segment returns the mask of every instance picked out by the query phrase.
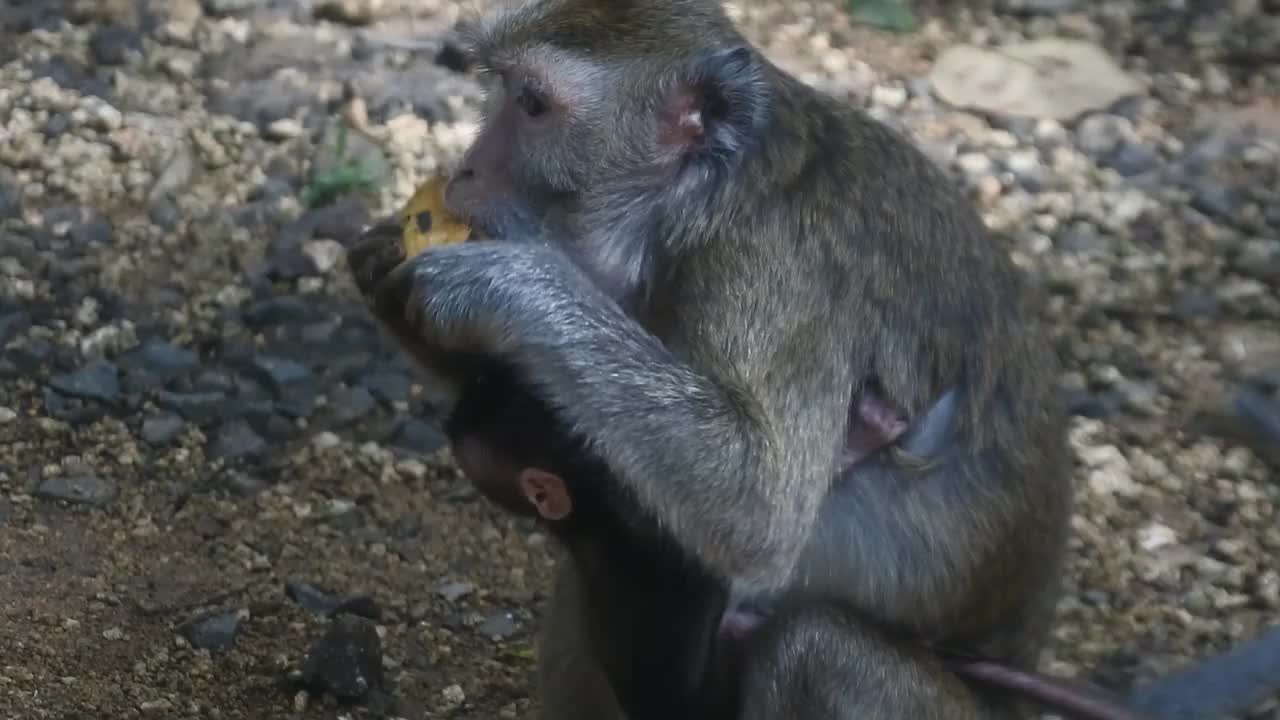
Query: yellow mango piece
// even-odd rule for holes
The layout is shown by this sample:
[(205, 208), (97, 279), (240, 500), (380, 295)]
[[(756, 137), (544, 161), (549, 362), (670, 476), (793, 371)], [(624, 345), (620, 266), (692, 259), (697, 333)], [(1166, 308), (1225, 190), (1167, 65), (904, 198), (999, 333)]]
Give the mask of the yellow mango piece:
[(432, 246), (461, 242), (470, 235), (470, 227), (447, 211), (444, 202), (444, 190), (447, 179), (443, 177), (436, 177), (420, 185), (402, 211), (403, 243), (407, 257), (413, 257)]

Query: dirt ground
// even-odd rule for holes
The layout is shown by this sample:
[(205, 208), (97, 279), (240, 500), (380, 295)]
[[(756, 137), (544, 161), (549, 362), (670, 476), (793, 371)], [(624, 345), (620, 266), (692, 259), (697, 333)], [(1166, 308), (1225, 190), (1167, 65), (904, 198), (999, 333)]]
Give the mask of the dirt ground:
[[(459, 11), (452, 2), (388, 3), (387, 17), (355, 18), (336, 3), (278, 0), (49, 2), (17, 0), (0, 12), (0, 667), (0, 719), (532, 718), (533, 643), (554, 563), (547, 538), (477, 499), (420, 413), (422, 390), (364, 317), (334, 247), (345, 231), (397, 206), (417, 181), (455, 159), (475, 121), (476, 84), (441, 42)], [(1080, 498), (1071, 568), (1048, 668), (1119, 688), (1248, 637), (1280, 615), (1278, 434), (1257, 417), (1280, 418), (1280, 123), (1277, 64), (1280, 12), (1273, 3), (1164, 3), (1164, 16), (1133, 3), (1070, 3), (1042, 16), (926, 11), (924, 28), (903, 37), (856, 26), (835, 5), (742, 3), (737, 17), (778, 62), (901, 123), (951, 164), (1021, 263), (1043, 280), (1075, 414), (1071, 428)], [(993, 43), (1057, 33), (1098, 41), (1151, 90), (1145, 102), (1106, 110), (1119, 139), (1097, 139), (1088, 123), (1020, 123), (947, 109), (917, 90), (939, 50), (957, 42)], [(381, 183), (371, 195), (313, 210), (304, 206), (334, 118), (363, 114)], [(397, 49), (397, 13), (408, 13), (423, 48)], [(1018, 156), (1034, 155), (1051, 181), (1023, 177)], [(1255, 399), (1261, 416), (1223, 405), (1224, 396)], [(363, 680), (377, 687), (353, 703), (334, 700), (334, 688), (358, 694)], [(1127, 171), (1145, 152), (1151, 171)], [(1254, 716), (1280, 718), (1274, 703)]]

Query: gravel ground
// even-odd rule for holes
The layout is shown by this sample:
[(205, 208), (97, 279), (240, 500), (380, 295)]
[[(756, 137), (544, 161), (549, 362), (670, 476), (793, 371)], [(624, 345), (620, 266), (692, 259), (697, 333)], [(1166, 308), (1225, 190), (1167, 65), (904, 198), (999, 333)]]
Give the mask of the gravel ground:
[[(475, 126), (477, 87), (448, 35), (460, 9), (446, 0), (8, 0), (0, 13), (0, 718), (529, 718), (532, 644), (552, 562), (545, 538), (481, 503), (452, 466), (404, 361), (379, 340), (346, 279), (339, 241), (404, 200), (417, 182), (455, 159)], [(1072, 405), (1080, 503), (1066, 598), (1049, 667), (1120, 688), (1247, 637), (1280, 614), (1280, 178), (1280, 7), (1276, 0), (1114, 0), (1006, 0), (987, 7), (933, 3), (919, 32), (895, 37), (856, 26), (833, 4), (740, 2), (735, 15), (776, 61), (909, 131), (971, 190), (1009, 251), (1045, 284)], [(1065, 122), (952, 110), (932, 96), (927, 76), (935, 57), (958, 42), (986, 46), (1056, 36), (1097, 42), (1144, 88), (1142, 94)], [(369, 188), (308, 208), (356, 158)]]

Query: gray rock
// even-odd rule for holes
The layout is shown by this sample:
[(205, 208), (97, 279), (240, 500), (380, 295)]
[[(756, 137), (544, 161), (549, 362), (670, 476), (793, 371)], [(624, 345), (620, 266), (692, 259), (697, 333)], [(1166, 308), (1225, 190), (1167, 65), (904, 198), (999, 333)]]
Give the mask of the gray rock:
[(57, 113), (51, 115), (42, 127), (42, 133), (48, 139), (55, 140), (62, 136), (70, 127), (71, 123), (70, 116), (65, 113)]
[(225, 652), (232, 648), (237, 637), (241, 621), (240, 613), (235, 611), (204, 614), (192, 619), (181, 625), (177, 630), (194, 648), (207, 650), (213, 652)]
[(95, 61), (101, 65), (108, 66), (124, 65), (131, 54), (140, 53), (142, 48), (142, 39), (139, 33), (125, 26), (112, 24), (101, 26), (94, 31), (89, 40), (89, 49)]
[(353, 25), (367, 25), (378, 19), (380, 15), (386, 12), (388, 5), (370, 0), (320, 0), (316, 6), (314, 13), (316, 18), (341, 23)]
[(318, 314), (314, 303), (295, 295), (274, 297), (248, 305), (243, 312), (244, 321), (250, 325), (259, 328), (276, 325), (301, 323), (317, 319)]
[(200, 423), (231, 417), (234, 413), (226, 394), (218, 392), (194, 393), (180, 393), (161, 391), (156, 395), (156, 404), (163, 409), (176, 413), (188, 421)]
[(1191, 206), (1203, 214), (1224, 219), (1230, 219), (1239, 209), (1240, 202), (1238, 194), (1223, 183), (1211, 177), (1201, 177), (1194, 182)]
[(1205, 318), (1212, 318), (1219, 315), (1221, 308), (1221, 304), (1215, 293), (1201, 289), (1188, 289), (1179, 293), (1173, 304), (1173, 311), (1180, 317), (1184, 319)]
[(162, 340), (150, 340), (122, 355), (120, 359), (121, 365), (128, 369), (136, 368), (145, 370), (167, 380), (195, 369), (199, 363), (199, 356), (193, 351), (184, 349)]
[(183, 419), (175, 415), (169, 414), (164, 414), (146, 418), (142, 425), (140, 433), (144, 441), (153, 446), (161, 446), (169, 444), (180, 435), (185, 425)]
[(1128, 177), (1142, 174), (1153, 170), (1159, 162), (1159, 157), (1155, 151), (1143, 145), (1134, 142), (1122, 141), (1101, 161), (1101, 165), (1114, 170), (1124, 176)]
[(66, 396), (111, 403), (118, 399), (120, 394), (119, 370), (115, 365), (104, 360), (98, 360), (74, 372), (55, 376), (50, 379), (49, 385), (58, 392)]
[(358, 700), (384, 684), (384, 675), (381, 640), (372, 621), (344, 613), (333, 618), (325, 635), (308, 650), (302, 664), (301, 677), (303, 684), (319, 692), (326, 692), (341, 700)]
[(31, 324), (31, 316), (28, 311), (20, 309), (0, 311), (0, 348), (11, 340), (26, 332)]
[(104, 100), (110, 100), (113, 94), (111, 84), (77, 62), (69, 60), (62, 56), (55, 56), (49, 60), (32, 67), (32, 74), (34, 78), (47, 77), (64, 88), (74, 90), (85, 96), (95, 96)]
[(60, 501), (102, 507), (114, 500), (117, 494), (117, 487), (115, 482), (92, 475), (73, 475), (71, 476), (56, 476), (43, 480), (36, 490), (35, 496), (47, 500)]
[(1103, 252), (1107, 247), (1107, 241), (1089, 225), (1085, 223), (1075, 223), (1058, 237), (1056, 243), (1058, 247), (1064, 251), (1082, 254), (1089, 254)]
[(232, 461), (259, 453), (267, 447), (266, 441), (261, 437), (244, 420), (231, 420), (220, 427), (208, 453), (210, 456), (228, 461)]
[(345, 425), (359, 420), (373, 411), (377, 403), (369, 391), (361, 387), (342, 388), (329, 393), (330, 418), (339, 425)]
[(996, 5), (997, 11), (1021, 15), (1047, 15), (1063, 13), (1073, 10), (1081, 5), (1081, 0), (999, 0)]
[(438, 430), (425, 422), (415, 419), (409, 419), (398, 428), (392, 440), (392, 445), (408, 450), (426, 454), (433, 453), (443, 447), (447, 442), (447, 438)]
[(232, 15), (252, 10), (260, 4), (260, 0), (203, 0), (202, 4), (205, 12), (212, 16), (218, 17)]
[(232, 393), (237, 387), (236, 378), (224, 370), (213, 369), (200, 372), (193, 382), (193, 387), (196, 391), (205, 392), (213, 392)]
[(439, 585), (434, 592), (448, 602), (452, 603), (474, 592), (474, 586), (468, 583), (458, 582), (450, 582)]
[(306, 610), (321, 615), (330, 615), (342, 602), (342, 598), (337, 594), (314, 585), (304, 580), (294, 578), (286, 580), (285, 587), (285, 595)]
[(375, 621), (381, 620), (382, 610), (379, 604), (369, 595), (360, 595), (345, 597), (299, 579), (291, 579), (286, 581), (285, 591), (287, 596), (305, 609), (321, 615), (333, 616), (349, 614)]
[(245, 371), (247, 375), (269, 389), (276, 401), (277, 407), (281, 412), (292, 417), (308, 417), (314, 412), (318, 391), (316, 379), (308, 367), (286, 358), (267, 356), (258, 356)]
[(0, 177), (0, 221), (11, 218), (17, 217), (21, 214), (22, 208), (21, 194), (18, 189), (10, 184)]
[(388, 405), (398, 402), (408, 401), (411, 387), (411, 378), (406, 374), (393, 371), (375, 370), (360, 377), (357, 384), (368, 391), (375, 397)]
[(1096, 157), (1109, 155), (1124, 141), (1133, 135), (1133, 127), (1132, 122), (1121, 116), (1104, 113), (1096, 113), (1084, 118), (1079, 124), (1076, 131), (1077, 146), (1084, 152)]
[(517, 630), (513, 615), (505, 610), (488, 617), (477, 629), (477, 632), (487, 638), (502, 640), (509, 638), (516, 634)]
[(180, 220), (180, 213), (175, 203), (166, 195), (160, 195), (148, 204), (148, 217), (153, 224), (165, 230), (171, 230), (177, 227)]
[(98, 215), (91, 218), (82, 224), (72, 229), (70, 236), (73, 241), (80, 246), (107, 245), (112, 241), (114, 230), (112, 223), (105, 217)]

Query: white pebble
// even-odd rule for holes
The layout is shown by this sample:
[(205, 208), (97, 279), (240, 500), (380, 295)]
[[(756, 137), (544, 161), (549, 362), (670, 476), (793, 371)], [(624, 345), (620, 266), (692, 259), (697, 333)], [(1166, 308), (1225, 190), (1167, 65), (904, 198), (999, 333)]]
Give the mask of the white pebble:
[(872, 92), (872, 101), (876, 104), (891, 109), (900, 109), (906, 104), (908, 97), (908, 93), (906, 89), (902, 87), (890, 85), (876, 85)]
[(312, 441), (314, 447), (323, 450), (333, 448), (340, 444), (341, 440), (336, 434), (328, 431), (324, 431), (317, 434)]
[(119, 110), (99, 98), (93, 96), (84, 98), (82, 105), (95, 128), (104, 131), (110, 131), (118, 129), (123, 123), (123, 115)]
[(1177, 533), (1171, 528), (1156, 522), (1139, 529), (1138, 534), (1138, 542), (1140, 547), (1148, 552), (1152, 552), (1177, 543)]
[(977, 177), (990, 174), (992, 167), (992, 161), (984, 154), (971, 152), (960, 155), (957, 159), (957, 164), (962, 171), (968, 176), (973, 177)]
[(0, 425), (7, 424), (12, 422), (17, 419), (18, 416), (16, 412), (10, 408), (6, 407), (0, 407)]
[(466, 697), (464, 692), (460, 685), (452, 684), (443, 689), (441, 693), (445, 702), (450, 706), (455, 707), (462, 705), (465, 701)]
[(341, 244), (331, 239), (321, 239), (306, 242), (303, 246), (302, 251), (311, 258), (318, 271), (323, 274), (333, 269), (344, 255), (345, 250)]
[(272, 122), (268, 125), (266, 134), (268, 138), (275, 140), (286, 140), (295, 138), (300, 136), (304, 133), (304, 128), (297, 120), (290, 118), (284, 118)]

